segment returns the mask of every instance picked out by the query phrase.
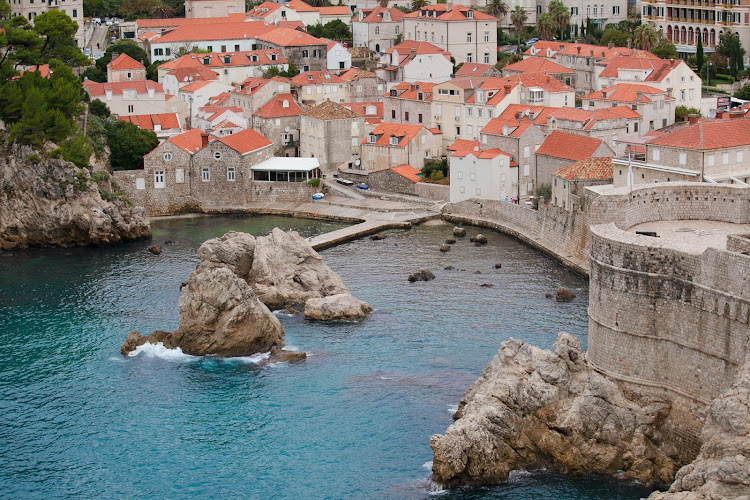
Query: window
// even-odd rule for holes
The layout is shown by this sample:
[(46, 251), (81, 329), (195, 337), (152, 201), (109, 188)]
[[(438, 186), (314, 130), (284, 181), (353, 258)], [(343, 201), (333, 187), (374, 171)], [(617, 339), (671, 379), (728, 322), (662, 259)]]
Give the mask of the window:
[(468, 52), (466, 58), (469, 63), (473, 62), (473, 54)]
[(470, 173), (470, 180), (474, 181), (476, 177), (474, 172)]
[(727, 165), (729, 162), (729, 154), (728, 152), (724, 152), (723, 154), (722, 152), (722, 163), (723, 165)]
[(164, 171), (162, 170), (158, 170), (154, 172), (154, 187), (157, 188), (163, 188), (165, 187), (164, 176)]
[(302, 52), (302, 57), (306, 58), (309, 57), (309, 51), (306, 49), (305, 48)]
[(736, 161), (737, 163), (741, 163), (743, 160), (743, 152), (741, 151), (737, 151), (736, 154)]
[(184, 183), (184, 169), (180, 168), (179, 168), (175, 170), (175, 179), (176, 183)]
[(375, 135), (371, 134), (368, 137), (368, 142), (371, 144), (377, 143), (376, 142), (377, 139)]
[(689, 99), (692, 100), (694, 99), (694, 89), (689, 89)]
[(236, 51), (240, 51), (240, 46), (239, 44), (235, 44), (234, 50)]
[(598, 7), (595, 3), (594, 5), (593, 12), (594, 17), (597, 17), (598, 13)]
[(357, 85), (356, 87), (356, 91), (361, 93), (363, 90), (363, 89), (362, 85)]
[[(418, 114), (418, 123), (422, 123), (423, 121), (423, 116), (420, 112), (420, 114)], [(740, 153), (741, 155), (741, 152)]]
[(490, 35), (489, 31), (485, 31), (484, 34), (484, 42), (490, 42)]
[(227, 170), (227, 181), (231, 181), (231, 182), (235, 181), (235, 167), (228, 167)]
[(463, 177), (463, 173), (464, 172), (460, 171), (458, 173), (457, 171), (458, 179), (462, 179)]
[(134, 113), (134, 105), (128, 105), (128, 113)]
[(206, 182), (210, 181), (210, 173), (209, 168), (204, 167), (203, 169), (202, 167), (202, 173), (201, 175), (202, 181)]
[(172, 158), (172, 154), (168, 152), (163, 155), (165, 161), (170, 161)]
[(467, 107), (466, 110), (466, 116), (468, 117), (472, 117), (473, 112), (473, 108), (469, 107)]
[(473, 135), (473, 127), (472, 125), (468, 125), (467, 128), (468, 135), (471, 136)]
[(213, 49), (211, 45), (209, 45), (208, 44), (207, 49), (209, 52), (213, 52)]
[(487, 51), (484, 55), (484, 63), (486, 64), (490, 64), (490, 53), (488, 52)]
[(395, 120), (396, 118), (396, 111), (394, 108), (391, 113), (392, 119)]
[(339, 64), (339, 69), (345, 69), (345, 61), (340, 61)]
[(467, 13), (467, 17), (468, 19), (472, 19), (474, 18), (473, 11), (469, 10)]
[(527, 145), (528, 146), (524, 146), (523, 153), (524, 158), (528, 158), (530, 155), (530, 147)]
[(228, 46), (224, 45), (221, 45), (221, 52), (225, 52), (227, 51), (226, 48)]
[(76, 18), (77, 16), (77, 10), (75, 9), (73, 9), (73, 16), (71, 17)]
[(395, 33), (397, 36), (400, 32), (400, 27), (401, 26), (397, 25), (395, 27)]
[(455, 133), (456, 137), (459, 137), (461, 133), (461, 130), (459, 126), (455, 127)]
[(380, 30), (379, 26), (376, 26), (375, 29), (375, 36), (380, 35)]
[(659, 161), (660, 159), (660, 151), (658, 148), (654, 148), (652, 151), (652, 157), (653, 161)]
[(404, 115), (404, 119), (407, 123), (409, 120), (409, 112), (405, 112)]
[(466, 39), (467, 43), (471, 43), (472, 41), (473, 36), (472, 32), (468, 32), (466, 36)]
[(683, 89), (681, 90), (680, 91), (680, 100), (683, 101), (685, 100), (685, 90)]
[(390, 145), (393, 146), (397, 146), (399, 142), (399, 141), (398, 137), (394, 136), (391, 136), (389, 142)]
[(634, 122), (634, 126), (633, 128), (634, 132), (638, 132), (639, 128), (639, 126), (638, 122)]
[(213, 154), (214, 158), (218, 160), (222, 158), (222, 156), (221, 152), (218, 152), (218, 151)]
[(680, 152), (679, 155), (679, 164), (682, 165), (686, 165), (686, 153), (682, 152)]
[(707, 160), (708, 166), (714, 166), (715, 162), (715, 158), (714, 154), (711, 154), (707, 155)]

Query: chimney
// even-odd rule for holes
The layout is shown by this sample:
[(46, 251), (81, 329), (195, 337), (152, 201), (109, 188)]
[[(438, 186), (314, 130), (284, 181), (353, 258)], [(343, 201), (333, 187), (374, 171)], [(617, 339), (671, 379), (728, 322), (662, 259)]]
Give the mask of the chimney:
[(642, 90), (638, 90), (636, 93), (636, 104), (639, 104), (641, 101), (643, 97), (643, 92)]
[(410, 50), (410, 51), (412, 58), (416, 56), (416, 48), (414, 47), (413, 46)]
[(451, 3), (447, 3), (446, 8), (447, 6), (447, 11), (449, 12), (453, 10), (453, 4)]
[(632, 40), (633, 39), (629, 38), (627, 40), (627, 47), (628, 49), (632, 49)]
[(744, 118), (745, 114), (744, 111), (740, 110), (733, 110), (729, 112), (729, 119), (733, 119)]
[(563, 51), (565, 47), (564, 44), (559, 44), (558, 49), (559, 51)]
[(615, 46), (614, 42), (609, 42), (608, 47), (608, 49), (613, 49)]
[(696, 114), (688, 114), (688, 121), (690, 125), (696, 124), (698, 121), (700, 115)]
[(592, 57), (593, 59), (594, 55), (594, 50), (592, 50), (594, 49), (590, 50), (590, 57)]
[(510, 93), (511, 89), (511, 85), (506, 83), (504, 86), (504, 91), (506, 95)]
[(581, 47), (580, 46), (576, 46), (577, 54), (578, 55), (580, 55), (581, 51)]
[(208, 145), (209, 141), (209, 134), (205, 132), (201, 133), (201, 149), (206, 147)]

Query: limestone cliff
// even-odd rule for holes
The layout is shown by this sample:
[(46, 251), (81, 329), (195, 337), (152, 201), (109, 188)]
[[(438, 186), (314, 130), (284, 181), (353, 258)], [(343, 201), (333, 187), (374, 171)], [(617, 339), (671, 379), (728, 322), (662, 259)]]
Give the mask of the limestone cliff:
[(653, 493), (648, 500), (683, 500), (750, 499), (750, 352), (747, 352), (743, 365), (739, 371), (732, 386), (719, 397), (712, 402), (702, 432), (702, 444), (698, 457), (691, 463), (683, 467), (678, 471), (674, 482), (667, 493)]
[(671, 410), (670, 401), (643, 397), (623, 391), (619, 386), (588, 367), (579, 339), (561, 332), (554, 346), (555, 352), (550, 352), (514, 339), (504, 342), (494, 358), (461, 401), (455, 419), (445, 434), (432, 436), (430, 443), (433, 450), (433, 480), (445, 485), (498, 483), (507, 479), (510, 471), (548, 468), (570, 473), (615, 473), (623, 470), (625, 477), (646, 481), (671, 482), (679, 465), (676, 460), (677, 450), (664, 443), (662, 427)]
[(29, 149), (14, 145), (9, 153), (0, 158), (0, 248), (8, 250), (18, 247), (41, 246), (72, 246), (105, 245), (151, 237), (150, 225), (142, 208), (133, 207), (125, 200), (111, 194), (106, 190), (100, 191), (97, 178), (86, 169), (80, 169), (70, 163), (60, 159), (44, 158), (42, 154)]

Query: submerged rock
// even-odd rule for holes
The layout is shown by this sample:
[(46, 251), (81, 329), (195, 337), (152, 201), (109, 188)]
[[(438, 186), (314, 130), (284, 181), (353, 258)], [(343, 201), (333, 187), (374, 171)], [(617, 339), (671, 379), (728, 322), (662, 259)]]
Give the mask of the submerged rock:
[(449, 238), (447, 239), (446, 239), (445, 243), (449, 245), (455, 244), (458, 241), (454, 238)]
[(444, 253), (450, 251), (451, 247), (447, 244), (444, 244), (438, 249), (441, 250), (439, 251)]
[(653, 493), (648, 500), (750, 499), (750, 352), (747, 352), (743, 363), (737, 373), (733, 385), (711, 403), (701, 435), (702, 445), (698, 455), (695, 460), (678, 471), (674, 482), (666, 493)]
[(555, 299), (556, 302), (571, 302), (576, 296), (574, 292), (570, 289), (566, 287), (560, 287), (556, 290)]
[(360, 321), (368, 318), (373, 310), (369, 304), (363, 301), (358, 300), (349, 293), (344, 293), (321, 298), (316, 298), (308, 299), (305, 304), (304, 311), (305, 318), (317, 320), (341, 320)]
[(277, 362), (291, 362), (300, 361), (306, 359), (307, 355), (303, 352), (293, 351), (283, 349), (277, 346), (271, 347), (270, 355), (273, 360)]
[(488, 244), (488, 240), (486, 236), (480, 233), (473, 237), (471, 240), (477, 244), (477, 246), (484, 245)]
[(163, 249), (161, 245), (155, 244), (148, 247), (148, 251), (153, 254), (155, 255), (159, 255), (162, 253)]
[(386, 236), (381, 234), (375, 234), (368, 237), (372, 240), (377, 241), (382, 240), (386, 238)]
[(421, 270), (416, 272), (409, 275), (407, 280), (411, 282), (420, 281), (429, 281), (435, 278), (434, 274), (428, 270)]
[(496, 263), (494, 266), (495, 269), (499, 269), (502, 268), (502, 263)]
[(554, 346), (556, 352), (546, 351), (515, 339), (504, 342), (495, 357), (461, 400), (453, 422), (444, 435), (432, 435), (430, 442), (433, 452), (433, 480), (445, 485), (498, 483), (507, 480), (510, 471), (549, 468), (571, 473), (615, 473), (622, 470), (625, 477), (645, 481), (671, 481), (678, 466), (676, 449), (664, 443), (662, 426), (671, 409), (670, 401), (654, 397), (640, 397), (623, 393), (617, 385), (588, 367), (578, 339), (562, 332)]
[(463, 227), (457, 226), (453, 228), (453, 235), (459, 237), (463, 237), (466, 235), (466, 231)]
[(14, 145), (10, 153), (0, 157), (0, 249), (9, 250), (17, 247), (82, 246), (100, 246), (147, 238), (151, 237), (151, 229), (143, 208), (131, 206), (127, 199), (112, 196), (105, 199), (101, 196), (116, 190), (107, 176), (101, 173), (94, 177), (88, 169), (82, 169), (61, 159), (44, 158), (44, 152)]
[(305, 353), (284, 354), (283, 347), (283, 328), (269, 308), (305, 311), (307, 316), (317, 319), (336, 320), (365, 319), (373, 309), (368, 304), (354, 298), (337, 275), (328, 267), (306, 241), (295, 232), (285, 233), (277, 228), (268, 236), (256, 238), (249, 234), (234, 232), (204, 242), (198, 250), (200, 262), (187, 281), (182, 284), (179, 302), (180, 317), (178, 330), (171, 332), (157, 331), (145, 337), (134, 331), (130, 333), (121, 349), (124, 356), (145, 342), (163, 342), (166, 347), (180, 347), (185, 353), (195, 355), (245, 356), (271, 351), (287, 359), (300, 359)]

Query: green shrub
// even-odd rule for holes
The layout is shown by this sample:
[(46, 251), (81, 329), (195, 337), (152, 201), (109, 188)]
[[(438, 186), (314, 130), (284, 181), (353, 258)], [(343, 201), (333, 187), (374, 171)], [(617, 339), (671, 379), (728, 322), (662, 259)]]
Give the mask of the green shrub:
[(319, 178), (315, 178), (308, 181), (308, 184), (313, 187), (319, 187), (320, 183), (320, 179)]
[(691, 108), (684, 106), (677, 106), (675, 109), (675, 122), (681, 122), (685, 120), (689, 114), (696, 114), (700, 116), (701, 114), (700, 110), (695, 108)]
[(544, 198), (545, 201), (550, 201), (552, 194), (552, 187), (550, 183), (541, 183), (536, 187), (535, 194), (540, 197)]
[(94, 99), (89, 105), (89, 110), (92, 115), (105, 118), (110, 116), (111, 112), (107, 105), (99, 99)]

